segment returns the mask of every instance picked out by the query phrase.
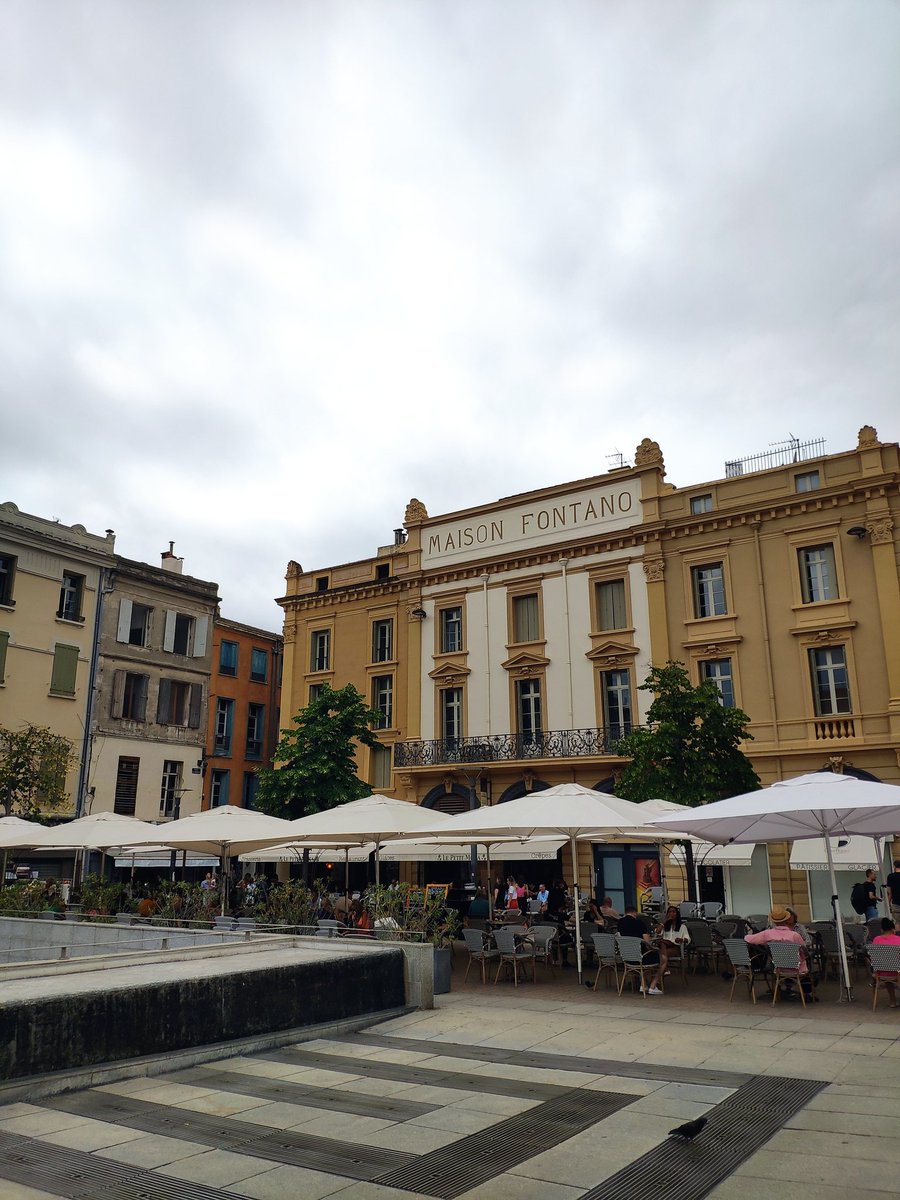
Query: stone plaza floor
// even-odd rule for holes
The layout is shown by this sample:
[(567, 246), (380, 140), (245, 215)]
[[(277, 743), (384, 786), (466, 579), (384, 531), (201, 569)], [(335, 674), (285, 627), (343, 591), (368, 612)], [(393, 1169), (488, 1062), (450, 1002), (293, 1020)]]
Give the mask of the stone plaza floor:
[[(804, 1012), (798, 1003), (752, 1005), (743, 990), (728, 1004), (726, 985), (716, 976), (671, 983), (664, 998), (579, 988), (572, 971), (526, 984), (482, 984), (473, 970), (464, 986), (459, 955), (451, 995), (438, 998), (434, 1011), (417, 1011), (361, 1030), (210, 1061), (94, 1087), (0, 1106), (0, 1195), (1, 1199), (226, 1200), (230, 1197), (369, 1200), (417, 1196), (501, 1200), (626, 1200), (632, 1197), (729, 1200), (842, 1200), (851, 1190), (876, 1198), (900, 1195), (900, 1014), (882, 1003), (873, 1014), (869, 989), (861, 980), (854, 1004), (838, 1004), (834, 986)], [(709, 1123), (693, 1143), (668, 1137), (672, 1127), (704, 1114)]]

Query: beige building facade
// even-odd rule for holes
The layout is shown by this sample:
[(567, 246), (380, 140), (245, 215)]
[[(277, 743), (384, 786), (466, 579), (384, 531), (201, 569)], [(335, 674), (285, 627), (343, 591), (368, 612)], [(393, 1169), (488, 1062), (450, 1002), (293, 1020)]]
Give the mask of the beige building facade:
[[(727, 465), (725, 478), (684, 488), (668, 483), (660, 446), (646, 438), (637, 449), (633, 467), (433, 518), (419, 500), (409, 502), (403, 526), (372, 558), (307, 573), (294, 561), (286, 573), (284, 718), (306, 704), (319, 683), (354, 684), (381, 714), (380, 750), (363, 751), (360, 773), (375, 789), (447, 812), (497, 802), (568, 780), (612, 790), (620, 762), (613, 749), (620, 734), (645, 721), (648, 697), (637, 689), (651, 665), (682, 659), (695, 679), (713, 679), (725, 702), (748, 712), (754, 739), (746, 748), (764, 784), (828, 766), (867, 771), (886, 781), (900, 783), (900, 589), (898, 585), (898, 447), (864, 426), (852, 451), (825, 456), (817, 445)], [(747, 866), (755, 881), (745, 897), (788, 899), (808, 914), (811, 901), (806, 873), (790, 871), (787, 848), (774, 848)], [(619, 872), (624, 896), (643, 851), (609, 862), (586, 844), (579, 866), (580, 884), (611, 891)]]
[(168, 820), (200, 811), (211, 676), (213, 628), (218, 602), (218, 585), (182, 574), (182, 563), (171, 548), (163, 554), (160, 568), (118, 557), (110, 574), (100, 619), (99, 656), (85, 811), (111, 811), (152, 822)]
[(94, 652), (100, 597), (115, 560), (115, 535), (111, 530), (102, 535), (90, 533), (81, 525), (68, 526), (20, 511), (14, 503), (0, 504), (0, 725), (15, 730), (27, 724), (46, 727), (71, 742), (76, 761), (65, 783), (69, 798), (68, 815), (74, 814), (84, 782), (82, 768), (90, 719), (89, 704), (96, 661)]

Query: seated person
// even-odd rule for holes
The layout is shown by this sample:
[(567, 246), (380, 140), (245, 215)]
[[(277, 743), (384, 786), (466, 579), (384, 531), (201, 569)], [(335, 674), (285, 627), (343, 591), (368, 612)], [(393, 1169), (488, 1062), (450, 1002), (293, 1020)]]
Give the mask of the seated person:
[(650, 995), (662, 995), (661, 981), (666, 969), (667, 958), (665, 941), (654, 947), (652, 938), (645, 925), (637, 916), (637, 909), (635, 905), (627, 905), (623, 916), (619, 919), (618, 934), (623, 937), (639, 938), (642, 942), (642, 961), (644, 965), (656, 967), (647, 990)]
[(612, 905), (610, 896), (604, 896), (600, 908), (601, 914), (606, 918), (619, 919), (621, 915)]
[(605, 928), (605, 920), (595, 900), (591, 898), (588, 900), (584, 920), (596, 923), (599, 929)]
[(561, 965), (565, 969), (571, 966), (568, 960), (568, 952), (573, 943), (572, 936), (567, 926), (568, 904), (567, 888), (564, 880), (558, 878), (549, 891), (546, 906), (546, 917), (556, 923), (558, 931), (558, 943)]
[(661, 944), (665, 943), (664, 950), (667, 959), (683, 957), (691, 940), (689, 930), (682, 920), (679, 909), (675, 906), (669, 906), (666, 911), (665, 917), (657, 932)]
[(484, 888), (478, 888), (470, 904), (467, 916), (472, 919), (478, 919), (483, 920), (488, 918), (489, 914), (489, 907), (486, 893)]
[[(900, 946), (900, 936), (897, 932), (893, 921), (889, 918), (881, 918), (881, 933), (872, 939), (872, 945), (891, 945)], [(897, 973), (883, 972), (878, 972), (878, 978), (884, 982), (888, 991), (891, 1008), (897, 1008), (896, 988), (898, 977)]]
[(799, 947), (799, 969), (800, 983), (807, 998), (811, 997), (811, 983), (804, 939), (795, 929), (791, 928), (791, 913), (783, 906), (777, 906), (769, 912), (769, 927), (756, 933), (745, 934), (744, 941), (752, 946), (763, 946), (776, 941), (791, 943)]
[(535, 897), (540, 906), (540, 910), (542, 913), (546, 912), (549, 895), (549, 891), (544, 883), (540, 883)]

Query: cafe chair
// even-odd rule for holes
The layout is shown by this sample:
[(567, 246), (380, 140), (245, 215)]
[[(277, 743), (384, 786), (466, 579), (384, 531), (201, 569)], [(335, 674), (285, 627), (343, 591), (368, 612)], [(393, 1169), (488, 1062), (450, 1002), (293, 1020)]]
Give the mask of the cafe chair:
[(607, 987), (609, 987), (609, 973), (612, 972), (618, 992), (620, 960), (618, 956), (615, 935), (608, 933), (593, 933), (591, 938), (598, 964), (594, 984), (595, 990), (603, 972), (607, 973)]
[(866, 950), (873, 975), (873, 1011), (877, 1008), (879, 988), (884, 989), (887, 983), (900, 984), (900, 946), (888, 944), (867, 944)]
[(616, 943), (623, 971), (618, 990), (620, 997), (628, 977), (639, 979), (642, 992), (646, 999), (648, 983), (657, 968), (657, 964), (645, 963), (643, 955), (646, 944), (641, 938), (616, 935)]
[(520, 964), (524, 967), (528, 962), (532, 966), (532, 983), (535, 979), (534, 970), (535, 959), (531, 947), (525, 948), (510, 928), (497, 927), (494, 932), (494, 937), (499, 957), (498, 967), (494, 982), (499, 980), (500, 973), (504, 965), (512, 966), (515, 986), (518, 986), (518, 973)]
[(739, 979), (747, 983), (748, 991), (753, 1003), (757, 1003), (755, 988), (756, 981), (761, 979), (767, 981), (771, 970), (767, 953), (754, 956), (749, 944), (741, 938), (725, 938), (723, 944), (733, 977), (729, 998), (729, 1002), (733, 1001), (735, 989)]
[(534, 964), (543, 963), (555, 978), (555, 960), (557, 952), (558, 930), (555, 926), (541, 925), (533, 928), (530, 935), (530, 939), (533, 951)]
[(721, 954), (721, 946), (707, 923), (699, 919), (690, 919), (685, 921), (691, 940), (687, 949), (690, 959), (692, 973), (696, 973), (698, 965), (702, 965), (706, 970), (717, 971), (719, 958)]
[(482, 983), (486, 983), (486, 965), (488, 961), (496, 960), (499, 956), (499, 951), (489, 946), (488, 939), (483, 931), (471, 928), (465, 928), (462, 932), (466, 948), (469, 952), (469, 959), (463, 981), (465, 983), (470, 969), (473, 962), (477, 962), (480, 967)]
[(788, 981), (795, 983), (804, 1009), (807, 1003), (806, 989), (802, 985), (808, 981), (811, 999), (815, 996), (813, 973), (800, 974), (800, 959), (801, 947), (791, 942), (772, 941), (765, 944), (771, 958), (774, 981), (772, 1004), (776, 1004), (782, 983)]
[(718, 902), (704, 902), (698, 906), (701, 914), (702, 918), (708, 921), (715, 921), (722, 913), (724, 909), (724, 905)]

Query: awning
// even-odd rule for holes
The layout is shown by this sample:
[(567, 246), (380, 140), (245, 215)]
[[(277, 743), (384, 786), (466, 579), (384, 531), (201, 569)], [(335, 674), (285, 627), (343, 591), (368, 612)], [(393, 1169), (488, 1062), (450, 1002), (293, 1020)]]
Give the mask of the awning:
[[(172, 851), (168, 850), (149, 853), (140, 848), (140, 852), (133, 857), (116, 857), (113, 862), (117, 868), (129, 869), (134, 868), (153, 868), (168, 869), (171, 863), (172, 854), (176, 854), (176, 865), (179, 869), (182, 865), (182, 851)], [(220, 862), (218, 858), (188, 853), (184, 866), (219, 870)]]
[[(835, 870), (864, 872), (869, 869), (877, 869), (877, 861), (874, 844), (871, 838), (859, 836), (831, 838), (831, 845)], [(825, 843), (825, 839), (803, 839), (793, 843), (790, 856), (790, 867), (797, 870), (820, 871), (827, 871), (828, 867)]]
[[(697, 866), (715, 866), (746, 867), (751, 865), (752, 854), (755, 848), (755, 844), (741, 844), (721, 845), (705, 842), (695, 842), (692, 846), (694, 861)], [(669, 858), (680, 865), (684, 863), (684, 846), (677, 845), (670, 848)]]
[[(467, 863), (471, 861), (471, 851), (468, 845), (440, 845), (411, 840), (381, 845), (380, 862), (428, 862)], [(561, 839), (534, 839), (529, 841), (504, 843), (492, 846), (491, 861), (556, 861), (558, 851), (564, 843)], [(291, 851), (280, 848), (264, 849), (240, 856), (242, 862), (301, 862), (304, 850), (299, 846)], [(325, 849), (313, 848), (310, 852), (310, 862), (319, 864), (329, 862), (338, 865), (345, 863), (346, 850), (342, 848)], [(375, 848), (373, 842), (366, 846), (349, 848), (349, 863), (365, 863)], [(478, 862), (487, 862), (484, 845), (478, 848)]]

